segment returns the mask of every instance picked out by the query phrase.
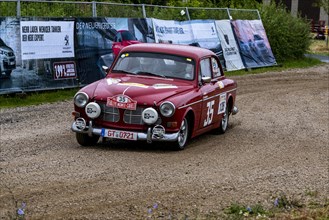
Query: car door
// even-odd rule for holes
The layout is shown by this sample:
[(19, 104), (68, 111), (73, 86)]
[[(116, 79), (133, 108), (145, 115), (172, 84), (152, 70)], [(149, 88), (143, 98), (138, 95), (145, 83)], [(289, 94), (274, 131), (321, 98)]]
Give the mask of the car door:
[(216, 59), (211, 57), (206, 57), (200, 61), (199, 75), (201, 88), (200, 89), (202, 97), (202, 109), (201, 118), (199, 126), (200, 129), (204, 129), (211, 128), (212, 125), (220, 120), (219, 113), (218, 115), (219, 109), (219, 99), (218, 92), (219, 86), (216, 79), (214, 74), (216, 73), (213, 71), (214, 59), (218, 68), (219, 65)]

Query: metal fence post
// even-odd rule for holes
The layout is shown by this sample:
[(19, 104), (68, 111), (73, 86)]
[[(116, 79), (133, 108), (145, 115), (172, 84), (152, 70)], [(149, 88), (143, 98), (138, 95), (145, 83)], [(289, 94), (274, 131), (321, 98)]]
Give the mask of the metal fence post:
[(93, 17), (97, 17), (97, 5), (95, 4), (98, 4), (94, 1), (92, 1), (92, 15)]
[(261, 17), (258, 9), (257, 8), (258, 19), (261, 20)]
[(185, 8), (187, 18), (189, 19), (187, 20), (191, 20), (190, 17), (188, 9), (188, 7)]
[(146, 18), (147, 15), (146, 14), (145, 4), (142, 4), (142, 8), (143, 18)]
[(20, 0), (17, 0), (17, 2), (16, 13), (17, 17), (21, 17), (21, 4)]
[(231, 21), (233, 19), (231, 15), (230, 14), (229, 8), (227, 8), (227, 11), (228, 17)]

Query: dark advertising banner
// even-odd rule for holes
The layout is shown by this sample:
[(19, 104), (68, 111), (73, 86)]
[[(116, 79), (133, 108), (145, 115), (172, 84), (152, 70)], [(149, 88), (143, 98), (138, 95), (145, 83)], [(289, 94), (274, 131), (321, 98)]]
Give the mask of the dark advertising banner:
[(36, 21), (33, 19), (25, 18), (19, 19), (11, 17), (2, 17), (0, 20), (0, 68), (1, 72), (0, 81), (0, 94), (4, 94), (14, 92), (18, 92), (44, 90), (77, 86), (77, 72), (74, 55), (74, 21), (66, 21), (63, 19)]
[(246, 68), (251, 68), (276, 65), (276, 61), (272, 52), (269, 42), (267, 38), (266, 33), (261, 20), (236, 20), (231, 22), (232, 23), (237, 40), (239, 46), (242, 59)]
[(75, 56), (78, 68), (79, 77), (81, 84), (88, 84), (104, 77), (106, 75), (102, 69), (102, 66), (110, 66), (116, 56), (122, 48), (131, 44), (145, 42), (154, 42), (154, 37), (152, 29), (151, 19), (112, 18), (77, 18), (75, 26), (76, 38), (76, 52)]

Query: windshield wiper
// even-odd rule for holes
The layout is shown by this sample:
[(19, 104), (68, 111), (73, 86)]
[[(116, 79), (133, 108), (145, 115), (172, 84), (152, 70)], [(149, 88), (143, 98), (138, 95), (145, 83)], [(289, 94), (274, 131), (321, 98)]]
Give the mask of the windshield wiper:
[(131, 74), (135, 75), (135, 73), (123, 70), (119, 70), (121, 69), (117, 70), (113, 70), (117, 72), (122, 72), (127, 74)]
[(141, 71), (140, 71), (135, 74), (140, 75), (147, 75), (159, 77), (166, 78), (166, 76), (164, 75), (160, 75), (149, 72)]

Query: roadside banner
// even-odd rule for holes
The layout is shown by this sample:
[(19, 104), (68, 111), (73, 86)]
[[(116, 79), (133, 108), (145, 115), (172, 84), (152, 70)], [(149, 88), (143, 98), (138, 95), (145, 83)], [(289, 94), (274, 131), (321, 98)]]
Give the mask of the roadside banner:
[(233, 20), (232, 23), (234, 30), (235, 35), (240, 49), (240, 53), (243, 61), (246, 68), (251, 68), (276, 65), (276, 61), (274, 57), (267, 37), (265, 31), (264, 27), (261, 20)]
[(224, 69), (231, 71), (241, 69), (275, 65), (276, 62), (272, 52), (261, 20), (238, 20), (234, 21), (224, 20), (195, 20), (183, 21), (165, 20), (150, 18), (109, 18), (105, 17), (99, 18), (88, 17), (78, 18), (68, 18), (0, 17), (0, 94), (33, 91), (39, 91), (60, 88), (69, 88), (87, 85), (105, 77), (104, 66), (110, 67), (122, 48), (137, 43), (167, 43), (187, 45), (209, 49), (217, 55)]
[(21, 21), (20, 24), (21, 42), (21, 46), (22, 60), (35, 59), (62, 58), (74, 57), (74, 21)]
[(78, 86), (77, 78), (78, 74), (76, 66), (75, 55), (74, 21), (61, 18), (40, 18), (37, 20), (27, 17), (23, 18), (9, 17), (0, 17), (0, 62), (6, 65), (0, 65), (1, 76), (0, 83), (0, 94), (14, 93), (16, 92), (39, 91), (60, 88), (70, 88)]
[[(119, 48), (118, 51), (124, 47), (134, 43), (149, 42), (154, 42), (154, 38), (151, 19), (138, 18), (134, 19), (132, 18), (109, 18), (105, 17), (103, 18), (76, 18), (75, 30), (76, 36), (76, 42), (75, 59), (76, 59), (80, 83), (84, 85), (88, 84), (105, 77), (105, 73), (102, 67), (105, 66), (110, 67), (115, 57), (113, 52), (114, 48)], [(123, 32), (132, 38), (126, 39), (121, 33)]]
[(166, 43), (181, 44), (185, 44), (185, 45), (189, 44), (193, 42), (193, 34), (191, 28), (191, 26), (189, 22), (183, 22), (171, 20), (165, 20), (155, 19), (153, 18), (152, 20), (154, 32), (155, 40), (156, 43)]
[(241, 58), (239, 49), (235, 39), (230, 20), (216, 20), (215, 22), (218, 35), (219, 38), (223, 49), (223, 55), (225, 60), (226, 70), (229, 71), (237, 70), (245, 68)]
[(216, 27), (214, 20), (204, 20), (178, 21), (168, 20), (152, 19), (153, 25), (154, 30), (155, 42), (160, 43), (168, 43), (188, 45), (200, 47), (208, 49), (213, 51), (220, 59), (222, 65), (225, 69), (225, 61), (223, 56), (223, 52), (220, 40), (217, 34)]

